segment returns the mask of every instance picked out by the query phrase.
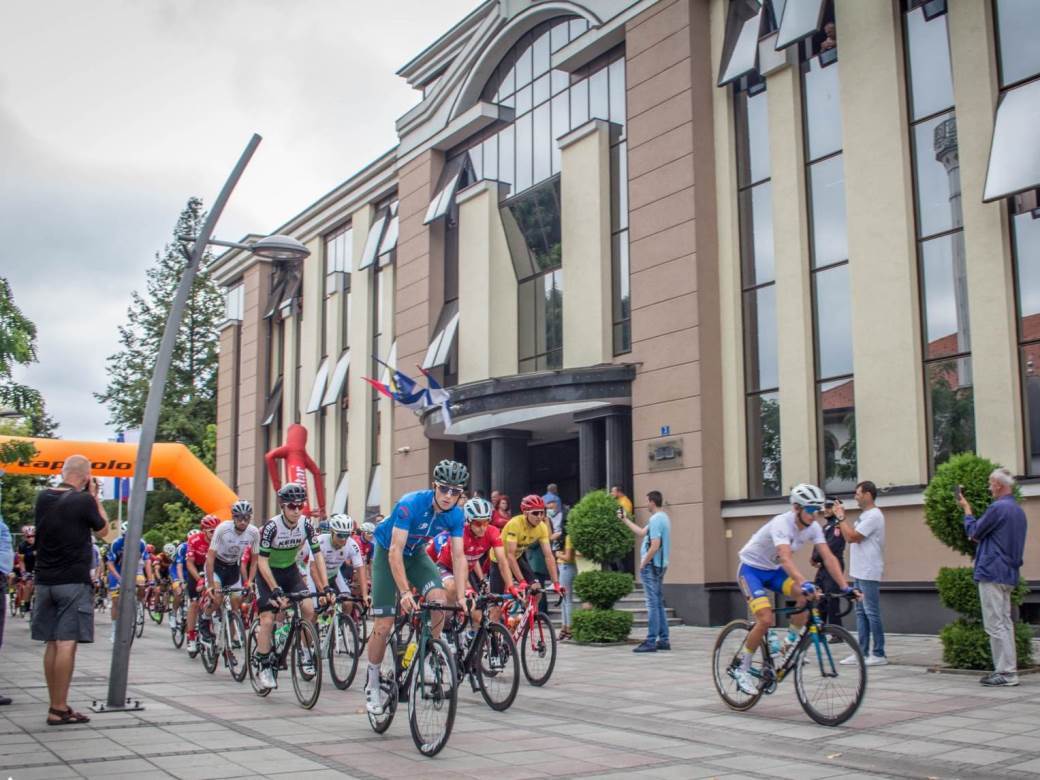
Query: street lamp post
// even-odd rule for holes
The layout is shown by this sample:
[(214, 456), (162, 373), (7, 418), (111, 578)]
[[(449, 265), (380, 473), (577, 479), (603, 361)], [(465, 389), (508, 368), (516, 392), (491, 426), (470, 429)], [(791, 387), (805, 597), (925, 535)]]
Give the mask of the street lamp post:
[(180, 328), (189, 295), (207, 245), (212, 244), (242, 248), (267, 258), (304, 257), (310, 252), (296, 240), (285, 236), (272, 236), (252, 244), (230, 244), (213, 240), (212, 233), (229, 197), (262, 138), (254, 133), (209, 212), (198, 236), (180, 238), (191, 246), (191, 251), (182, 246), (187, 262), (172, 303), (158, 353), (142, 422), (129, 505), (127, 529), (122, 564), (116, 637), (111, 662), (107, 702), (94, 701), (93, 709), (97, 712), (125, 711), (141, 708), (140, 702), (126, 698), (129, 659), (136, 604), (136, 572), (139, 559), (150, 462), (165, 385), (177, 334)]

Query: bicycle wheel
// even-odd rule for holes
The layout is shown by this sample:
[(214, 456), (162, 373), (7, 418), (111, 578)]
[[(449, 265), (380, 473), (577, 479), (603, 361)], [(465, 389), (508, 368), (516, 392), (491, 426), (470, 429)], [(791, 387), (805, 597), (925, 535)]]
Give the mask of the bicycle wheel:
[(157, 624), (161, 624), (165, 610), (163, 608), (163, 595), (151, 592), (146, 599), (147, 605), (147, 615)]
[(249, 680), (254, 691), (259, 697), (264, 697), (269, 694), (271, 689), (261, 686), (258, 677), (260, 666), (257, 648), (257, 640), (259, 628), (259, 621), (256, 621), (251, 627), (247, 636), (246, 645), (246, 655), (248, 660), (247, 667)]
[(11, 617), (15, 617), (17, 613), (18, 609), (17, 595), (16, 591), (12, 591), (8, 593), (8, 601), (9, 613)]
[[(810, 640), (795, 663), (795, 687), (798, 700), (805, 711), (815, 722), (828, 726), (839, 726), (855, 714), (864, 697), (867, 680), (863, 654), (857, 642), (848, 631), (834, 625), (825, 625), (818, 628), (818, 633), (809, 633)], [(856, 663), (845, 665), (839, 662), (849, 657), (854, 658)]]
[(454, 661), (445, 642), (430, 638), (421, 657), (414, 658), (409, 691), (409, 724), (414, 743), (422, 754), (432, 758), (446, 745), (452, 729), (457, 705), (457, 691)]
[(481, 695), (490, 708), (497, 711), (503, 711), (509, 708), (514, 701), (518, 690), (520, 673), (515, 643), (505, 627), (496, 623), (489, 623), (476, 659), (476, 671)]
[(182, 602), (181, 606), (174, 610), (174, 618), (175, 622), (173, 627), (171, 627), (171, 638), (175, 648), (179, 648), (183, 645), (185, 637), (186, 613), (186, 607)]
[(290, 653), (290, 664), (294, 691), (301, 706), (306, 709), (312, 709), (320, 696), (323, 665), (320, 658), (320, 646), (317, 632), (313, 625), (306, 621), (300, 621)]
[(394, 718), (399, 701), (399, 694), (397, 674), (397, 656), (395, 649), (397, 642), (397, 634), (391, 634), (380, 668), (380, 686), (382, 695), (386, 703), (382, 713), (378, 715), (367, 713), (368, 718), (371, 728), (378, 734), (384, 733), (390, 726)]
[(520, 656), (525, 676), (531, 685), (542, 686), (549, 680), (555, 665), (557, 650), (557, 639), (551, 622), (545, 614), (540, 612), (535, 615), (533, 625), (526, 624), (520, 638)]
[(213, 674), (217, 668), (218, 658), (218, 654), (216, 650), (215, 639), (205, 640), (207, 639), (198, 638), (199, 653), (204, 667), (208, 674)]
[(356, 626), (352, 618), (346, 614), (337, 614), (330, 629), (330, 634), (328, 638), (328, 658), (330, 675), (336, 687), (341, 690), (345, 690), (351, 685), (357, 670), (361, 649)]
[(134, 633), (139, 639), (143, 634), (145, 619), (145, 612), (143, 604), (138, 600), (136, 607), (135, 614), (135, 628)]
[(223, 621), (225, 636), (224, 657), (234, 681), (241, 683), (247, 674), (248, 660), (246, 645), (246, 632), (240, 615), (231, 610), (228, 614), (228, 620)]
[[(722, 699), (730, 708), (741, 711), (749, 710), (762, 696), (762, 687), (753, 695), (747, 694), (739, 688), (733, 675), (740, 664), (742, 651), (753, 624), (746, 620), (735, 620), (726, 625), (718, 635), (713, 652), (713, 678), (716, 689)], [(761, 670), (764, 665), (764, 653), (760, 648), (752, 662), (751, 672), (757, 679), (761, 679)]]

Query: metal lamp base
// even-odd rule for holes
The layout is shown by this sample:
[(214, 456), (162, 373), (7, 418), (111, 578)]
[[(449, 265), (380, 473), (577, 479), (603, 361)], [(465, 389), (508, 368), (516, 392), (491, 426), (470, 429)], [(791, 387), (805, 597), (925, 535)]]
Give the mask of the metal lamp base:
[(108, 713), (140, 711), (146, 709), (139, 700), (127, 698), (123, 705), (111, 706), (107, 702), (99, 700), (94, 700), (90, 708), (94, 713), (103, 714)]

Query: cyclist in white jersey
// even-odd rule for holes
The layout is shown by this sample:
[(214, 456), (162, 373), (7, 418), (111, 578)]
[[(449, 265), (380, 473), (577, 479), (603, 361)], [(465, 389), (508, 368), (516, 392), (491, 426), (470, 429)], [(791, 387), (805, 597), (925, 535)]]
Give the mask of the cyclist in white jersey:
[[(361, 598), (366, 597), (368, 592), (368, 580), (363, 557), (359, 546), (352, 536), (354, 529), (354, 522), (348, 515), (336, 514), (329, 519), (330, 532), (319, 536), (318, 540), (324, 559), (329, 583), (341, 594), (349, 596), (354, 573), (358, 575)], [(350, 569), (350, 573), (345, 576), (344, 568)]]
[[(260, 536), (259, 529), (252, 524), (253, 508), (249, 501), (241, 500), (232, 505), (232, 520), (222, 522), (214, 532), (206, 558), (205, 573), (208, 588), (213, 596), (207, 609), (207, 617), (211, 617), (219, 603), (222, 588), (251, 587), (256, 575)], [(247, 548), (253, 551), (245, 583), (241, 583), (241, 559)], [(238, 593), (232, 596), (232, 605), (236, 611), (240, 610), (241, 598)]]

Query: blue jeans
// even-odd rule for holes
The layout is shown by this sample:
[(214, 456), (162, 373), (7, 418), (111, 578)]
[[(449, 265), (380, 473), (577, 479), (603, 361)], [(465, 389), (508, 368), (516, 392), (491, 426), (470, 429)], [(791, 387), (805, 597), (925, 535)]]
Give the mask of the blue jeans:
[(669, 629), (663, 601), (662, 582), (668, 567), (660, 568), (651, 563), (646, 566), (641, 570), (640, 574), (644, 589), (646, 605), (648, 616), (648, 629), (647, 642), (669, 641)]
[(880, 582), (875, 580), (856, 580), (854, 585), (862, 591), (864, 596), (863, 601), (856, 603), (856, 618), (859, 644), (864, 655), (870, 656), (871, 640), (873, 641), (873, 655), (885, 657), (885, 640), (880, 611)]
[(573, 583), (577, 573), (577, 568), (576, 564), (568, 563), (561, 563), (559, 566), (559, 572), (560, 582), (566, 591), (561, 603), (562, 609), (562, 625), (568, 628), (571, 626), (571, 622), (573, 595)]

